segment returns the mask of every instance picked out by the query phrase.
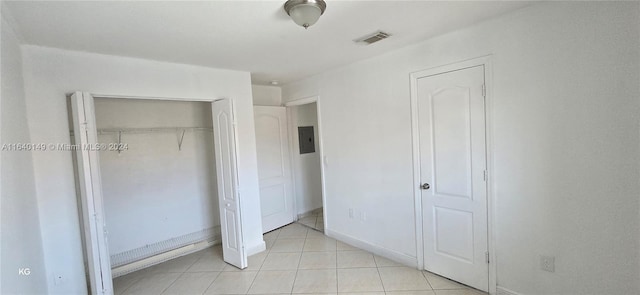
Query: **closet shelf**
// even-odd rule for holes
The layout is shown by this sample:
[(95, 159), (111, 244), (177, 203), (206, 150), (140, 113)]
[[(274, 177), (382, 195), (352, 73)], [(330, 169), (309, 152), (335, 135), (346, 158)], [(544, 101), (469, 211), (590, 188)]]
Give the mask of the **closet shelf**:
[[(113, 134), (117, 134), (118, 138), (117, 151), (119, 155), (122, 151), (120, 147), (122, 144), (122, 134), (139, 134), (162, 133), (174, 133), (178, 134), (178, 150), (181, 150), (184, 137), (185, 133), (188, 132), (204, 131), (205, 132), (213, 132), (213, 128), (205, 127), (155, 127), (151, 128), (111, 128), (97, 129), (97, 135)], [(74, 132), (71, 129), (70, 133), (73, 138)]]
[[(212, 132), (214, 128), (204, 127), (155, 127), (151, 128), (111, 128), (97, 129), (97, 135), (112, 134), (135, 134), (158, 133), (173, 133), (185, 131), (205, 131)], [(70, 132), (71, 136), (74, 136), (74, 132), (71, 130)]]
[(191, 131), (208, 131), (212, 132), (214, 128), (200, 127), (157, 127), (153, 128), (116, 128), (98, 129), (97, 131), (98, 135), (115, 133), (130, 134), (134, 134), (157, 133), (174, 133), (184, 131), (186, 132)]

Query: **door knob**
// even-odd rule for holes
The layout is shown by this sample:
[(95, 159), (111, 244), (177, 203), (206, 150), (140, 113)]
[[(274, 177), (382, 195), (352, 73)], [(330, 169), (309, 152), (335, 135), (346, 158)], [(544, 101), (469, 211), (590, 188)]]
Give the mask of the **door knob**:
[(227, 202), (226, 207), (230, 207), (231, 205), (232, 204), (228, 203)]
[(421, 185), (421, 189), (423, 190), (427, 190), (430, 189), (430, 185), (427, 183), (425, 183)]

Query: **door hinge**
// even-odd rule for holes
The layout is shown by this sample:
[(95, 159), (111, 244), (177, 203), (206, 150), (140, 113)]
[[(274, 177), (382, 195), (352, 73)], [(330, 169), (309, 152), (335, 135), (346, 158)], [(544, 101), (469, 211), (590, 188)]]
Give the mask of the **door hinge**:
[(483, 97), (486, 97), (486, 84), (483, 84), (482, 87), (482, 93)]
[(483, 180), (486, 182), (488, 179), (488, 172), (489, 171), (485, 170), (483, 172)]
[(485, 252), (485, 259), (487, 264), (491, 263), (490, 262), (489, 256), (489, 252)]

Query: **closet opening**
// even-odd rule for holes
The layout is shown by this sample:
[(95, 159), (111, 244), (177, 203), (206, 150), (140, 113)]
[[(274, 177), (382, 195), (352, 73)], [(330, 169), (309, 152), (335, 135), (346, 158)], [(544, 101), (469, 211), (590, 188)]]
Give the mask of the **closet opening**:
[[(192, 100), (94, 96), (88, 93), (77, 92), (71, 96), (72, 140), (76, 143), (75, 160), (83, 234), (86, 268), (92, 293), (110, 293), (119, 287), (112, 279), (214, 246), (211, 251), (219, 252), (225, 262), (241, 269), (247, 267), (247, 259), (243, 244), (236, 169), (235, 134), (231, 99), (203, 101)], [(201, 264), (210, 264), (205, 258)], [(197, 261), (189, 267), (197, 267)]]

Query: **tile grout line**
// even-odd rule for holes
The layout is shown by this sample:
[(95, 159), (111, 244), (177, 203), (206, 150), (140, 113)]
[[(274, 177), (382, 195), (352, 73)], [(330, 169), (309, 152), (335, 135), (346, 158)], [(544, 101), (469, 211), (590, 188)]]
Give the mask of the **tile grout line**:
[[(264, 265), (264, 260), (259, 270), (251, 284), (246, 294), (250, 291), (254, 284), (257, 277), (260, 273), (262, 270), (263, 272), (262, 268)], [(298, 268), (300, 263), (300, 262), (305, 243), (306, 243), (306, 239), (308, 231), (308, 228), (306, 233), (305, 231), (305, 234), (303, 248), (300, 252), (300, 258), (298, 262)], [(290, 290), (289, 294), (292, 294), (294, 285), (295, 285), (295, 281), (297, 276), (297, 270), (296, 268), (296, 273), (294, 277), (294, 281)], [(280, 237), (280, 233), (282, 232), (279, 232), (277, 237), (274, 242), (274, 244)], [(275, 253), (297, 253), (299, 252), (272, 252)], [(272, 253), (270, 250), (267, 256)], [(265, 262), (267, 258), (268, 257), (265, 257)], [(263, 270), (266, 271), (268, 270)], [(284, 270), (279, 270), (282, 271)]]
[(432, 290), (433, 290), (435, 294), (435, 290), (431, 284), (424, 271), (422, 270), (420, 271), (427, 282), (427, 283), (431, 289)]
[[(133, 282), (126, 288), (121, 292), (122, 295), (126, 294), (126, 291), (132, 287), (134, 285), (142, 279), (140, 278), (138, 278)], [(113, 284), (113, 278), (112, 280), (112, 286)]]
[(203, 294), (205, 294), (210, 287), (211, 289), (211, 287), (215, 281), (220, 275), (223, 272), (221, 271), (220, 271), (207, 287), (202, 293)]
[[(269, 250), (265, 257), (265, 258), (260, 265), (260, 266), (256, 272), (256, 274), (253, 279), (249, 287), (245, 293), (245, 294), (249, 294), (250, 291), (258, 276), (262, 270), (263, 265), (264, 267), (264, 262), (265, 262), (268, 256), (271, 252), (271, 250)], [(279, 237), (281, 232), (281, 228), (279, 229), (278, 230), (278, 235), (274, 240), (274, 245), (272, 245), (272, 249), (275, 244), (275, 241), (277, 241)]]
[(384, 283), (381, 277), (377, 260), (375, 259), (375, 255), (373, 255), (374, 264), (376, 265), (376, 271), (380, 280), (381, 286), (382, 284), (383, 291), (386, 294), (387, 291), (384, 285)]
[(175, 277), (177, 278), (173, 280), (169, 286), (165, 287), (160, 294), (164, 293), (168, 288), (176, 282), (181, 275), (177, 277)]
[[(215, 281), (220, 275), (224, 271), (224, 267), (219, 271), (215, 277), (203, 292), (202, 294), (205, 294), (210, 287), (212, 286)], [(183, 274), (183, 275), (189, 272), (187, 271), (200, 260), (204, 258), (205, 257), (200, 257), (194, 261), (189, 267), (187, 267)], [(209, 247), (202, 250), (200, 251), (205, 251), (203, 250), (214, 248), (215, 246), (211, 247)], [(193, 253), (191, 254), (196, 254), (194, 253)]]
[(164, 292), (165, 292), (172, 286), (176, 283), (176, 281), (180, 279), (185, 273), (186, 272), (182, 272), (174, 281), (161, 292), (160, 293), (160, 294), (164, 294)]
[[(264, 267), (264, 262), (265, 262), (269, 254), (271, 253), (270, 250), (268, 251), (266, 251), (265, 258), (262, 262), (258, 268), (258, 269), (256, 272), (256, 274), (253, 279), (250, 285), (245, 294), (248, 294), (251, 289), (252, 286), (253, 288), (253, 285), (258, 275), (262, 269), (263, 265)], [(274, 244), (276, 239), (277, 241), (277, 236), (275, 240), (274, 238)], [(278, 237), (280, 233), (281, 232), (278, 232)]]
[(299, 271), (300, 264), (302, 257), (302, 253), (304, 253), (304, 248), (306, 245), (308, 234), (308, 229), (306, 229), (305, 236), (305, 241), (303, 244), (303, 246), (300, 252), (300, 256), (296, 270), (296, 272), (294, 276), (294, 280), (290, 291), (290, 294), (293, 294), (293, 290), (295, 286), (295, 282), (297, 281), (298, 269)]

